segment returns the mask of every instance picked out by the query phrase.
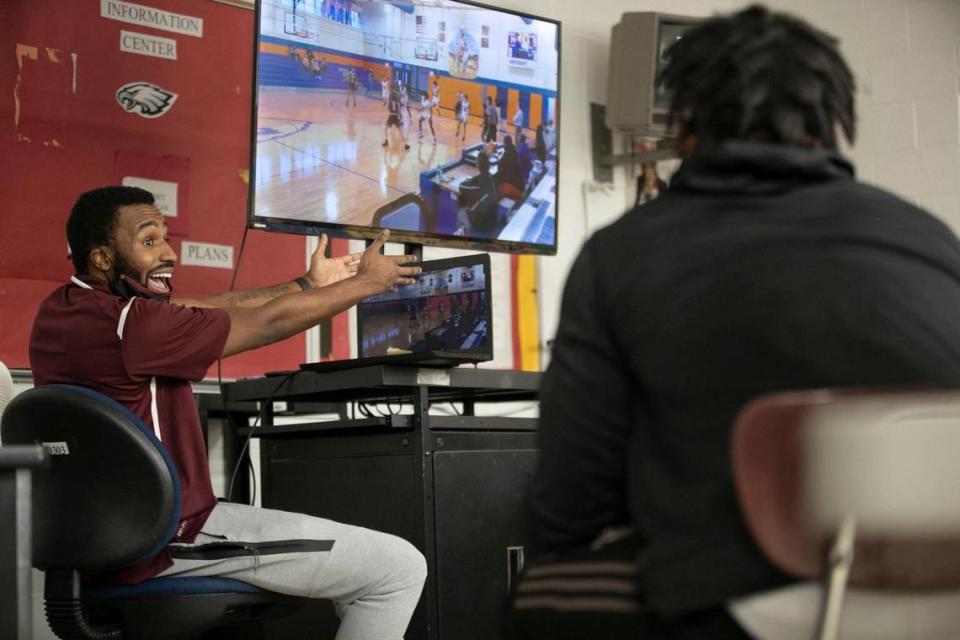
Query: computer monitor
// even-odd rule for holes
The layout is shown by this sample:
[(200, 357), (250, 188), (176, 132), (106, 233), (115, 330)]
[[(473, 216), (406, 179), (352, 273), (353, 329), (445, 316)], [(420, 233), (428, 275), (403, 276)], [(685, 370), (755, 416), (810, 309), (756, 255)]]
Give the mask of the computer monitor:
[(364, 300), (357, 307), (357, 352), (359, 358), (365, 358), (427, 352), (444, 352), (450, 356), (457, 355), (465, 361), (480, 361), (493, 359), (493, 335), (490, 292), (490, 258), (486, 253), (425, 262), (416, 283), (399, 287)]

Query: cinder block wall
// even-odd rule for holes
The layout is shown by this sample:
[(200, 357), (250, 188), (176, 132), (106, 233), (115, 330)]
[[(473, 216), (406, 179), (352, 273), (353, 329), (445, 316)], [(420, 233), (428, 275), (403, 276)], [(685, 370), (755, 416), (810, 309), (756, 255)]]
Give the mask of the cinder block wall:
[(854, 70), (858, 86), (859, 136), (854, 148), (844, 150), (855, 161), (861, 179), (892, 191), (938, 215), (960, 233), (960, 1), (956, 0), (771, 0), (768, 5), (803, 17), (840, 39), (842, 51)]

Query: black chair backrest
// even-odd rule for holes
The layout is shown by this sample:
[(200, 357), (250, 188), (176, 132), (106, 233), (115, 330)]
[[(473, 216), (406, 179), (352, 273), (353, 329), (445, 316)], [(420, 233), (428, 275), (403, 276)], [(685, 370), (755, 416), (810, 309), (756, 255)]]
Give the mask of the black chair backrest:
[(3, 444), (42, 444), (51, 455), (50, 467), (38, 470), (33, 477), (33, 566), (43, 569), (75, 569), (91, 575), (120, 568), (156, 554), (174, 534), (180, 511), (180, 487), (174, 463), (151, 431), (134, 414), (110, 398), (89, 389), (67, 385), (46, 385), (27, 390), (13, 399), (4, 411), (0, 428)]

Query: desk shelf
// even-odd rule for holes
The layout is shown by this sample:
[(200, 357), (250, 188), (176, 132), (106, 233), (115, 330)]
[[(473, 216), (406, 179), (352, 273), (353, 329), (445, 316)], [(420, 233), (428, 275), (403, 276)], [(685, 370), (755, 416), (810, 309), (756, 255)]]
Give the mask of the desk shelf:
[[(351, 432), (357, 430), (390, 431), (415, 429), (414, 416), (409, 414), (399, 414), (389, 416), (342, 420), (333, 420), (237, 429), (241, 437), (269, 438), (281, 436), (310, 434), (329, 435), (333, 432)], [(431, 415), (428, 429), (435, 432), (443, 431), (464, 432), (477, 431), (532, 432), (536, 430), (537, 419), (494, 416), (443, 416)]]
[(317, 402), (396, 400), (399, 396), (408, 395), (411, 389), (422, 388), (427, 390), (429, 402), (468, 401), (494, 402), (536, 400), (539, 387), (540, 373), (459, 367), (446, 369), (382, 365), (327, 372), (298, 371), (290, 377), (276, 376), (241, 380), (224, 386), (227, 402), (310, 399)]
[(359, 430), (369, 430), (390, 431), (400, 429), (410, 430), (413, 426), (412, 415), (394, 415), (390, 416), (345, 420), (335, 420), (266, 426), (259, 426), (255, 428), (242, 428), (238, 430), (239, 435), (261, 438), (268, 438), (280, 436), (315, 434), (322, 435), (331, 435), (331, 432), (351, 432)]

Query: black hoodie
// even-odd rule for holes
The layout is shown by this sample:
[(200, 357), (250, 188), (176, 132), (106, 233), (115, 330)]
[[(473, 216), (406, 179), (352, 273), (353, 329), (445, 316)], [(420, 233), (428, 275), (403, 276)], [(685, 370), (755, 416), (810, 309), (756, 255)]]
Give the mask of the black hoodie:
[(762, 558), (741, 518), (731, 478), (730, 427), (737, 412), (749, 399), (771, 391), (829, 387), (911, 385), (960, 386), (960, 245), (945, 224), (892, 194), (854, 181), (852, 166), (833, 151), (731, 142), (686, 160), (665, 193), (596, 233), (583, 247), (566, 284), (557, 336), (542, 386), (540, 430), (541, 462), (535, 482), (535, 504), (546, 541), (557, 550), (585, 544), (608, 525), (633, 524), (643, 542), (638, 557), (643, 595), (654, 609), (669, 616), (718, 605), (733, 597), (775, 587), (790, 580)]

